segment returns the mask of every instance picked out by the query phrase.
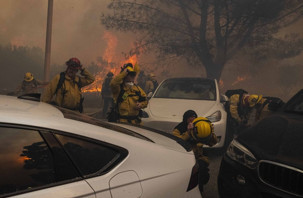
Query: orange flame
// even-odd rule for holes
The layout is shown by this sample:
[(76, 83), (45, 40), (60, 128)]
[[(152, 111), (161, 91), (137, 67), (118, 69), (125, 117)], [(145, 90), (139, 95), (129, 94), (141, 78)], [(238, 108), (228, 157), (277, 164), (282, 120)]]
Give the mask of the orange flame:
[(28, 160), (32, 159), (26, 156), (19, 156), (19, 158), (17, 160), (18, 163), (22, 164), (27, 160)]
[(105, 31), (103, 37), (103, 39), (107, 42), (105, 51), (103, 55), (103, 59), (107, 61), (108, 64), (106, 66), (99, 64), (98, 65), (98, 66), (103, 67), (105, 67), (102, 72), (98, 72), (95, 76), (95, 81), (91, 84), (88, 86), (82, 88), (82, 92), (86, 93), (87, 92), (101, 92), (102, 88), (102, 84), (105, 76), (107, 72), (111, 71), (112, 72), (115, 74), (113, 71), (117, 70), (110, 67), (109, 63), (112, 63), (116, 48), (118, 40), (117, 39), (114, 35), (109, 32)]
[(101, 72), (100, 72), (96, 74), (95, 77), (95, 81), (91, 84), (88, 86), (82, 88), (82, 92), (84, 93), (89, 92), (101, 92), (103, 79), (102, 76)]
[(237, 84), (242, 81), (246, 80), (247, 78), (247, 76), (242, 77), (238, 76), (236, 81), (233, 82), (232, 85), (233, 86)]
[[(103, 59), (107, 62), (107, 66), (99, 64), (98, 66), (103, 67), (105, 68), (102, 71), (95, 74), (95, 81), (91, 84), (88, 86), (82, 88), (82, 92), (84, 93), (89, 92), (91, 93), (96, 92), (101, 92), (102, 88), (102, 85), (104, 78), (109, 71), (116, 75), (120, 72), (120, 68), (112, 68), (109, 63), (113, 63), (114, 56), (115, 54), (115, 50), (118, 42), (117, 37), (116, 37), (109, 32), (105, 31), (103, 38), (107, 41), (107, 46), (105, 51), (103, 55)], [(134, 65), (138, 60), (136, 53), (124, 61), (119, 61), (121, 66), (126, 63), (131, 63)]]
[(136, 59), (138, 59), (136, 54), (135, 54), (131, 56), (127, 59), (128, 60), (122, 61), (122, 65), (126, 63), (132, 63), (134, 66), (136, 62), (137, 63), (138, 60)]
[(107, 60), (108, 64), (109, 63), (113, 61), (113, 59), (115, 52), (116, 47), (118, 42), (117, 37), (116, 37), (109, 32), (106, 31), (104, 34), (103, 38), (106, 40), (107, 44), (106, 50), (105, 51), (103, 55), (104, 60)]

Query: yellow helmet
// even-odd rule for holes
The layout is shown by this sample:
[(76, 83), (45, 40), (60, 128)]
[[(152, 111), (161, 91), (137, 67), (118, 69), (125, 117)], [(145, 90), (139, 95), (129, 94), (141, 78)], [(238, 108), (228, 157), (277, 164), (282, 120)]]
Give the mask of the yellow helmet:
[(194, 129), (191, 131), (191, 135), (194, 140), (200, 143), (204, 143), (202, 144), (208, 143), (211, 137), (211, 133), (215, 132), (214, 131), (214, 129), (213, 125), (207, 118), (203, 117), (199, 117), (193, 120)]
[(155, 77), (155, 74), (151, 73), (149, 75), (150, 79), (151, 78)]
[(28, 82), (32, 81), (34, 78), (32, 73), (28, 72), (26, 74), (25, 72), (24, 80)]
[(260, 103), (260, 102), (262, 99), (262, 95), (249, 95), (248, 98), (248, 103), (250, 107), (254, 107), (256, 104)]
[(128, 63), (124, 64), (121, 68), (121, 72), (127, 69), (129, 73), (130, 72), (135, 72), (134, 67), (132, 63)]

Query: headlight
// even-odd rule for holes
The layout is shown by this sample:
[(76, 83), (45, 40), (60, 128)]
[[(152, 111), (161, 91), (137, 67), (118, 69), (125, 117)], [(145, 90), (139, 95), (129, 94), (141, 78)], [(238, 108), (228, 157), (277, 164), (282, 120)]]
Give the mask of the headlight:
[(255, 169), (257, 166), (257, 161), (253, 154), (246, 148), (237, 141), (235, 140), (233, 140), (230, 144), (226, 152), (227, 155), (232, 159), (247, 167), (251, 169)]
[(221, 112), (220, 111), (216, 111), (216, 112), (207, 117), (211, 122), (217, 122), (221, 120)]

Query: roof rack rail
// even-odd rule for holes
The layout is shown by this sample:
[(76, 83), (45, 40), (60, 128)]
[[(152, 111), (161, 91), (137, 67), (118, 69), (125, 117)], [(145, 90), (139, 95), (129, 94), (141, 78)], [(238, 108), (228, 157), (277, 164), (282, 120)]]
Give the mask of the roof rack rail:
[(39, 93), (30, 93), (28, 94), (24, 94), (17, 97), (18, 99), (22, 99), (36, 101), (40, 101), (41, 94)]

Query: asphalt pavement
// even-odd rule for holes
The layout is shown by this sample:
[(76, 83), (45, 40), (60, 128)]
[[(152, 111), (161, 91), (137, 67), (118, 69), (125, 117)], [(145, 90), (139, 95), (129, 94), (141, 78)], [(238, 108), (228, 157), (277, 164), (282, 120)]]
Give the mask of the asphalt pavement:
[(210, 168), (209, 174), (210, 172), (210, 178), (209, 182), (205, 185), (204, 189), (203, 198), (219, 198), (219, 196), (217, 186), (217, 178), (219, 171), (221, 161), (222, 157), (222, 152), (214, 151), (212, 153), (211, 149), (209, 152), (208, 150), (208, 156), (210, 161), (209, 170)]

